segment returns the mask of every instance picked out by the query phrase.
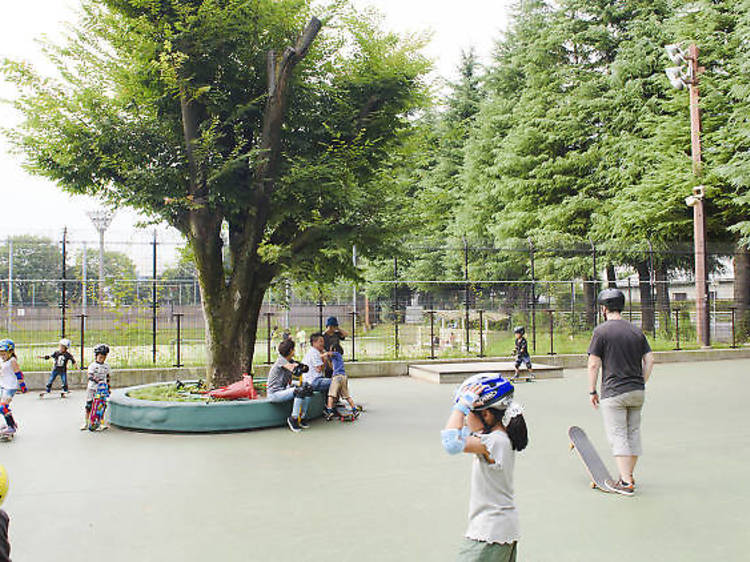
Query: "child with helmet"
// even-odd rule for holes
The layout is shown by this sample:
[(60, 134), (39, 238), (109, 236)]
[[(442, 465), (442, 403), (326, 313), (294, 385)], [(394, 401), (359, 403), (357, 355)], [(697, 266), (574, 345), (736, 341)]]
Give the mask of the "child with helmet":
[(525, 335), (525, 327), (521, 326), (517, 326), (514, 330), (515, 341), (513, 354), (516, 358), (514, 366), (515, 372), (513, 379), (514, 380), (519, 377), (519, 368), (522, 363), (524, 363), (528, 372), (529, 380), (533, 380), (534, 377), (531, 360), (528, 350), (528, 344)]
[[(95, 360), (89, 366), (87, 372), (88, 378), (87, 393), (85, 407), (85, 416), (84, 423), (80, 429), (84, 430), (88, 429), (89, 418), (93, 404), (95, 391), (100, 383), (105, 383), (109, 388), (111, 373), (111, 368), (105, 363), (110, 350), (106, 344), (99, 344), (94, 347)], [(102, 419), (101, 429), (108, 429), (109, 425)]]
[(24, 377), (16, 358), (14, 341), (8, 339), (0, 340), (0, 411), (5, 419), (6, 427), (0, 433), (7, 438), (11, 438), (17, 432), (17, 425), (10, 408), (10, 404), (16, 392), (20, 389), (23, 394), (28, 390), (25, 383)]
[(39, 356), (46, 360), (53, 359), (54, 363), (46, 388), (46, 392), (39, 393), (42, 399), (46, 394), (50, 394), (53, 382), (59, 375), (62, 387), (61, 397), (65, 397), (69, 391), (67, 379), (67, 365), (70, 361), (74, 366), (76, 363), (74, 357), (68, 350), (71, 346), (71, 339), (64, 338), (59, 341), (59, 348), (50, 355)]
[[(0, 509), (0, 562), (10, 562), (10, 546), (8, 537), (9, 523), (9, 515), (2, 509)], [(0, 506), (7, 495), (9, 487), (9, 481), (7, 472), (4, 466), (0, 464)]]
[(452, 411), (441, 436), (443, 447), (450, 454), (467, 453), (475, 455), (472, 471), (469, 513), (469, 524), (457, 560), (462, 561), (492, 560), (499, 562), (516, 562), (519, 533), (518, 516), (514, 501), (513, 480), (515, 453), (524, 449), (528, 443), (528, 435), (522, 407), (513, 400), (514, 387), (506, 378), (494, 373), (482, 373), (468, 378), (457, 391)]

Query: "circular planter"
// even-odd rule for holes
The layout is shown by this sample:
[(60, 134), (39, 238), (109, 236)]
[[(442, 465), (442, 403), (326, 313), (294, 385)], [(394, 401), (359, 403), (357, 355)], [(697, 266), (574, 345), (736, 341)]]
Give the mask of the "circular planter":
[[(178, 402), (143, 400), (130, 397), (128, 393), (136, 389), (165, 384), (163, 382), (112, 390), (109, 402), (110, 419), (111, 423), (123, 428), (148, 431), (198, 433), (236, 431), (283, 426), (291, 412), (292, 401), (272, 403), (266, 399), (221, 401), (208, 403), (198, 402)], [(307, 414), (308, 418), (321, 417), (324, 405), (325, 397), (317, 391), (311, 398)]]

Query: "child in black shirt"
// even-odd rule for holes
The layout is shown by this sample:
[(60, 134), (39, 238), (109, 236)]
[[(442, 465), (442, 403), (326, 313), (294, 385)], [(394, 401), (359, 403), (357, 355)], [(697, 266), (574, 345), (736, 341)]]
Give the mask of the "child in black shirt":
[(515, 343), (514, 354), (516, 358), (514, 367), (515, 371), (514, 378), (515, 380), (519, 375), (519, 368), (522, 363), (524, 363), (528, 372), (529, 379), (534, 379), (531, 360), (528, 350), (528, 345), (525, 336), (525, 328), (521, 326), (514, 328)]
[(56, 377), (60, 376), (62, 387), (61, 396), (64, 398), (69, 391), (67, 379), (67, 364), (70, 360), (74, 366), (76, 363), (74, 357), (68, 351), (71, 345), (71, 340), (64, 338), (59, 341), (59, 349), (54, 352), (50, 355), (40, 356), (46, 360), (50, 359), (54, 359), (54, 365), (52, 370), (46, 388), (46, 392), (40, 393), (40, 399), (51, 392), (52, 385)]

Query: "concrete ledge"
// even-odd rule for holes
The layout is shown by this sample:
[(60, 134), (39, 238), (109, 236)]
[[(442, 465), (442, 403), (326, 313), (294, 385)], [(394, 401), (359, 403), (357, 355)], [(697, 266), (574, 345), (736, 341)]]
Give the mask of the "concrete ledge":
[[(501, 374), (507, 377), (511, 376), (515, 373), (514, 362), (503, 361), (505, 362), (473, 362), (428, 364), (410, 365), (408, 369), (410, 377), (438, 384), (455, 383), (460, 383), (468, 377), (481, 372), (489, 372)], [(552, 366), (534, 363), (533, 367), (535, 378), (540, 379), (563, 378), (563, 368), (556, 366)], [(522, 377), (526, 371), (521, 371)]]
[[(130, 429), (163, 432), (196, 433), (235, 431), (281, 426), (286, 425), (286, 418), (290, 415), (292, 402), (273, 403), (264, 398), (255, 400), (240, 400), (205, 403), (201, 402), (166, 402), (134, 399), (127, 394), (135, 389), (162, 384), (161, 382), (114, 390), (109, 400), (110, 422), (120, 427)], [(311, 399), (308, 411), (308, 418), (321, 417), (324, 405), (324, 396), (320, 393), (315, 393)]]

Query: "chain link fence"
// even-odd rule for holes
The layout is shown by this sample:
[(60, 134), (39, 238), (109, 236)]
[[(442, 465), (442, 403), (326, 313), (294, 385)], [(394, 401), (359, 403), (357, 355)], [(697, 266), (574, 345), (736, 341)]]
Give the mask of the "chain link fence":
[[(287, 334), (299, 343), (298, 356), (305, 352), (311, 333), (324, 330), (327, 317), (335, 316), (348, 336), (343, 343), (347, 361), (509, 356), (513, 348), (513, 327), (524, 325), (532, 354), (584, 353), (593, 327), (602, 320), (595, 305), (596, 292), (607, 285), (623, 289), (627, 299), (624, 317), (645, 330), (655, 350), (696, 348), (695, 290), (690, 246), (657, 251), (648, 243), (633, 244), (626, 250), (603, 247), (541, 248), (527, 241), (506, 248), (471, 247), (411, 247), (408, 256), (366, 265), (367, 279), (356, 284), (320, 285), (316, 297), (287, 280), (280, 280), (269, 291), (261, 311), (255, 353), (255, 364), (274, 361), (276, 344)], [(63, 233), (61, 237), (15, 236), (0, 242), (0, 325), (5, 336), (15, 339), (24, 370), (42, 370), (50, 367), (40, 356), (51, 353), (62, 336), (70, 338), (79, 364), (87, 364), (94, 344), (105, 341), (113, 349), (110, 360), (114, 367), (195, 366), (206, 364), (204, 322), (197, 277), (188, 260), (180, 259), (182, 242), (151, 236), (123, 241), (86, 240)], [(716, 248), (710, 254), (709, 305), (712, 343), (717, 346), (736, 347), (747, 343), (747, 302), (737, 300), (733, 247)]]

